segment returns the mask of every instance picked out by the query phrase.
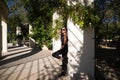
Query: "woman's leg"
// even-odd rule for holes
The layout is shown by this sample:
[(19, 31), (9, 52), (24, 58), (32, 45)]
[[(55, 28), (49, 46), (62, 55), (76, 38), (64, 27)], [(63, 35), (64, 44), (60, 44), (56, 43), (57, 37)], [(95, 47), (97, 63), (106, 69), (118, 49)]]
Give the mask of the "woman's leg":
[(67, 74), (67, 69), (68, 59), (67, 55), (68, 51), (67, 50), (63, 52), (62, 55), (63, 58), (62, 63), (62, 74), (65, 75)]
[(59, 50), (55, 52), (51, 55), (54, 57), (58, 59), (61, 59), (60, 53), (61, 55), (61, 50)]

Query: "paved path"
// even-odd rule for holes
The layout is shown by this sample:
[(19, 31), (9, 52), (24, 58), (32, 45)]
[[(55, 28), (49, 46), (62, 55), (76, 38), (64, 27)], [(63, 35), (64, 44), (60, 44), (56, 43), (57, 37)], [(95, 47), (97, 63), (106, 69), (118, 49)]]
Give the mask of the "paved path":
[(58, 77), (59, 72), (60, 74), (61, 69), (60, 67), (61, 63), (60, 61), (56, 59), (51, 56), (52, 51), (46, 50), (41, 50), (40, 52), (40, 50), (36, 48), (37, 49), (33, 49), (26, 47), (14, 47), (16, 48), (12, 48), (8, 50), (8, 53), (3, 53), (3, 57), (0, 60), (0, 80), (70, 80), (67, 77), (61, 78)]

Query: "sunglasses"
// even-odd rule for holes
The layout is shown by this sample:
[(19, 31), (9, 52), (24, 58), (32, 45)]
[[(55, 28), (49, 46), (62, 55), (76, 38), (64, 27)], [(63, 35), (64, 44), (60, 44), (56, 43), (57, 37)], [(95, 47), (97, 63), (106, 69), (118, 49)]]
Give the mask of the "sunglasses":
[(63, 29), (61, 30), (65, 30), (67, 29)]

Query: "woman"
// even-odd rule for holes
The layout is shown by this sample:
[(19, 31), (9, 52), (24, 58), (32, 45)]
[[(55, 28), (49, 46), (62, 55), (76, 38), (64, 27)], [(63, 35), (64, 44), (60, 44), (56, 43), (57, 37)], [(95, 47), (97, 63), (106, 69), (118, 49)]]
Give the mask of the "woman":
[[(52, 54), (52, 56), (58, 59), (62, 60), (62, 71), (60, 75), (58, 76), (65, 76), (67, 73), (67, 67), (68, 59), (67, 55), (68, 51), (68, 43), (67, 30), (64, 26), (61, 30), (61, 46), (60, 50), (59, 50), (56, 52)], [(60, 56), (62, 53), (62, 57)]]

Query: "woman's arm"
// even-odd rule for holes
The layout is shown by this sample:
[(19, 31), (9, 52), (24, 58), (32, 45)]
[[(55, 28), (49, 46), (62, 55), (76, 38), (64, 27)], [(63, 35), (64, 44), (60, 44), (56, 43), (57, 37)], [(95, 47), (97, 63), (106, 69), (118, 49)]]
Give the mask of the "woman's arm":
[(64, 42), (62, 46), (61, 45), (61, 49), (63, 49), (67, 43), (67, 35), (64, 35)]

